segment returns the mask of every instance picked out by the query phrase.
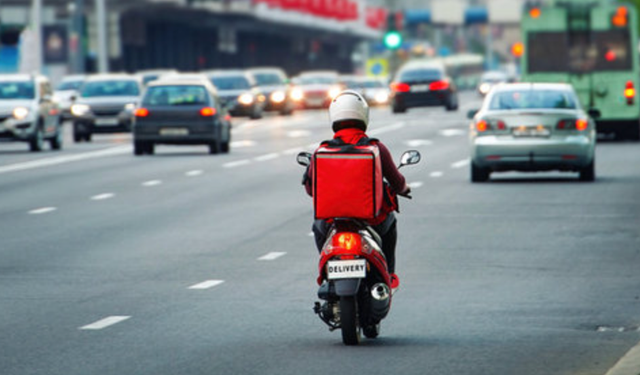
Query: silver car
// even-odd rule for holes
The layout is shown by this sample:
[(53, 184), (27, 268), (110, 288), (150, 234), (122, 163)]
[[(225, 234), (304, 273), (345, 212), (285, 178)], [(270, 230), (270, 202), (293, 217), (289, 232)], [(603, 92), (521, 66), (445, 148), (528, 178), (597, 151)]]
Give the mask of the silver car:
[(542, 171), (555, 170), (579, 173), (580, 180), (592, 182), (595, 178), (595, 149), (596, 139), (595, 122), (580, 105), (572, 86), (564, 84), (526, 83), (497, 85), (486, 97), (480, 110), (469, 112), (468, 117), (473, 119), (470, 128), (471, 166), (471, 182), (487, 182), (492, 172), (509, 171)]

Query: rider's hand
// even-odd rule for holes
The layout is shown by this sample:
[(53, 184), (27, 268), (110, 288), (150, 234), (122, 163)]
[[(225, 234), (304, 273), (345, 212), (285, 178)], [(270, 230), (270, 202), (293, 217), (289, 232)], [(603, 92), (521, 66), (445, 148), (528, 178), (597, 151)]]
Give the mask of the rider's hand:
[(406, 198), (411, 199), (410, 192), (411, 194), (411, 188), (407, 185), (406, 185), (404, 190), (398, 194)]

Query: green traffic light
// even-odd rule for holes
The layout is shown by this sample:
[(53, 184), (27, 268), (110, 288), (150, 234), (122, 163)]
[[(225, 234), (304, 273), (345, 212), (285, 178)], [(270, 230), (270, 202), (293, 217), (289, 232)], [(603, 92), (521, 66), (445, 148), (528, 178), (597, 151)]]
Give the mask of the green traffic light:
[(388, 31), (384, 36), (384, 44), (387, 48), (391, 49), (395, 49), (401, 46), (402, 42), (402, 37), (400, 33), (396, 31)]

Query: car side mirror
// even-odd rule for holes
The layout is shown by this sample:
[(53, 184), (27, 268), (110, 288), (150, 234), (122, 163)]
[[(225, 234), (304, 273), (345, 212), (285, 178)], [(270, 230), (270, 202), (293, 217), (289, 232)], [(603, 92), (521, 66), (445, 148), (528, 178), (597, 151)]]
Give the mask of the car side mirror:
[(299, 164), (303, 166), (309, 166), (311, 163), (312, 154), (308, 152), (300, 152), (297, 156), (296, 161), (297, 159), (298, 164)]
[(467, 112), (467, 118), (470, 119), (474, 118), (475, 116), (479, 111), (479, 109), (472, 109)]
[(417, 164), (421, 159), (421, 155), (419, 151), (415, 150), (410, 150), (403, 153), (400, 160), (400, 164), (399, 168), (404, 167), (402, 166)]
[(588, 112), (589, 116), (594, 119), (597, 119), (601, 117), (601, 113), (598, 109), (592, 108), (588, 110)]

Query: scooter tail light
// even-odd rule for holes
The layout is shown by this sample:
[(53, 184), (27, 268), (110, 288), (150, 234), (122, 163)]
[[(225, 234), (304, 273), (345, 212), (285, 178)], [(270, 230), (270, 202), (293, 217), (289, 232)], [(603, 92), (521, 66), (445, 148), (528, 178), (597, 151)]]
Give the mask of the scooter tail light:
[(337, 247), (342, 248), (349, 251), (359, 250), (362, 244), (362, 240), (359, 234), (347, 232), (343, 232), (335, 235), (332, 240), (333, 247)]

